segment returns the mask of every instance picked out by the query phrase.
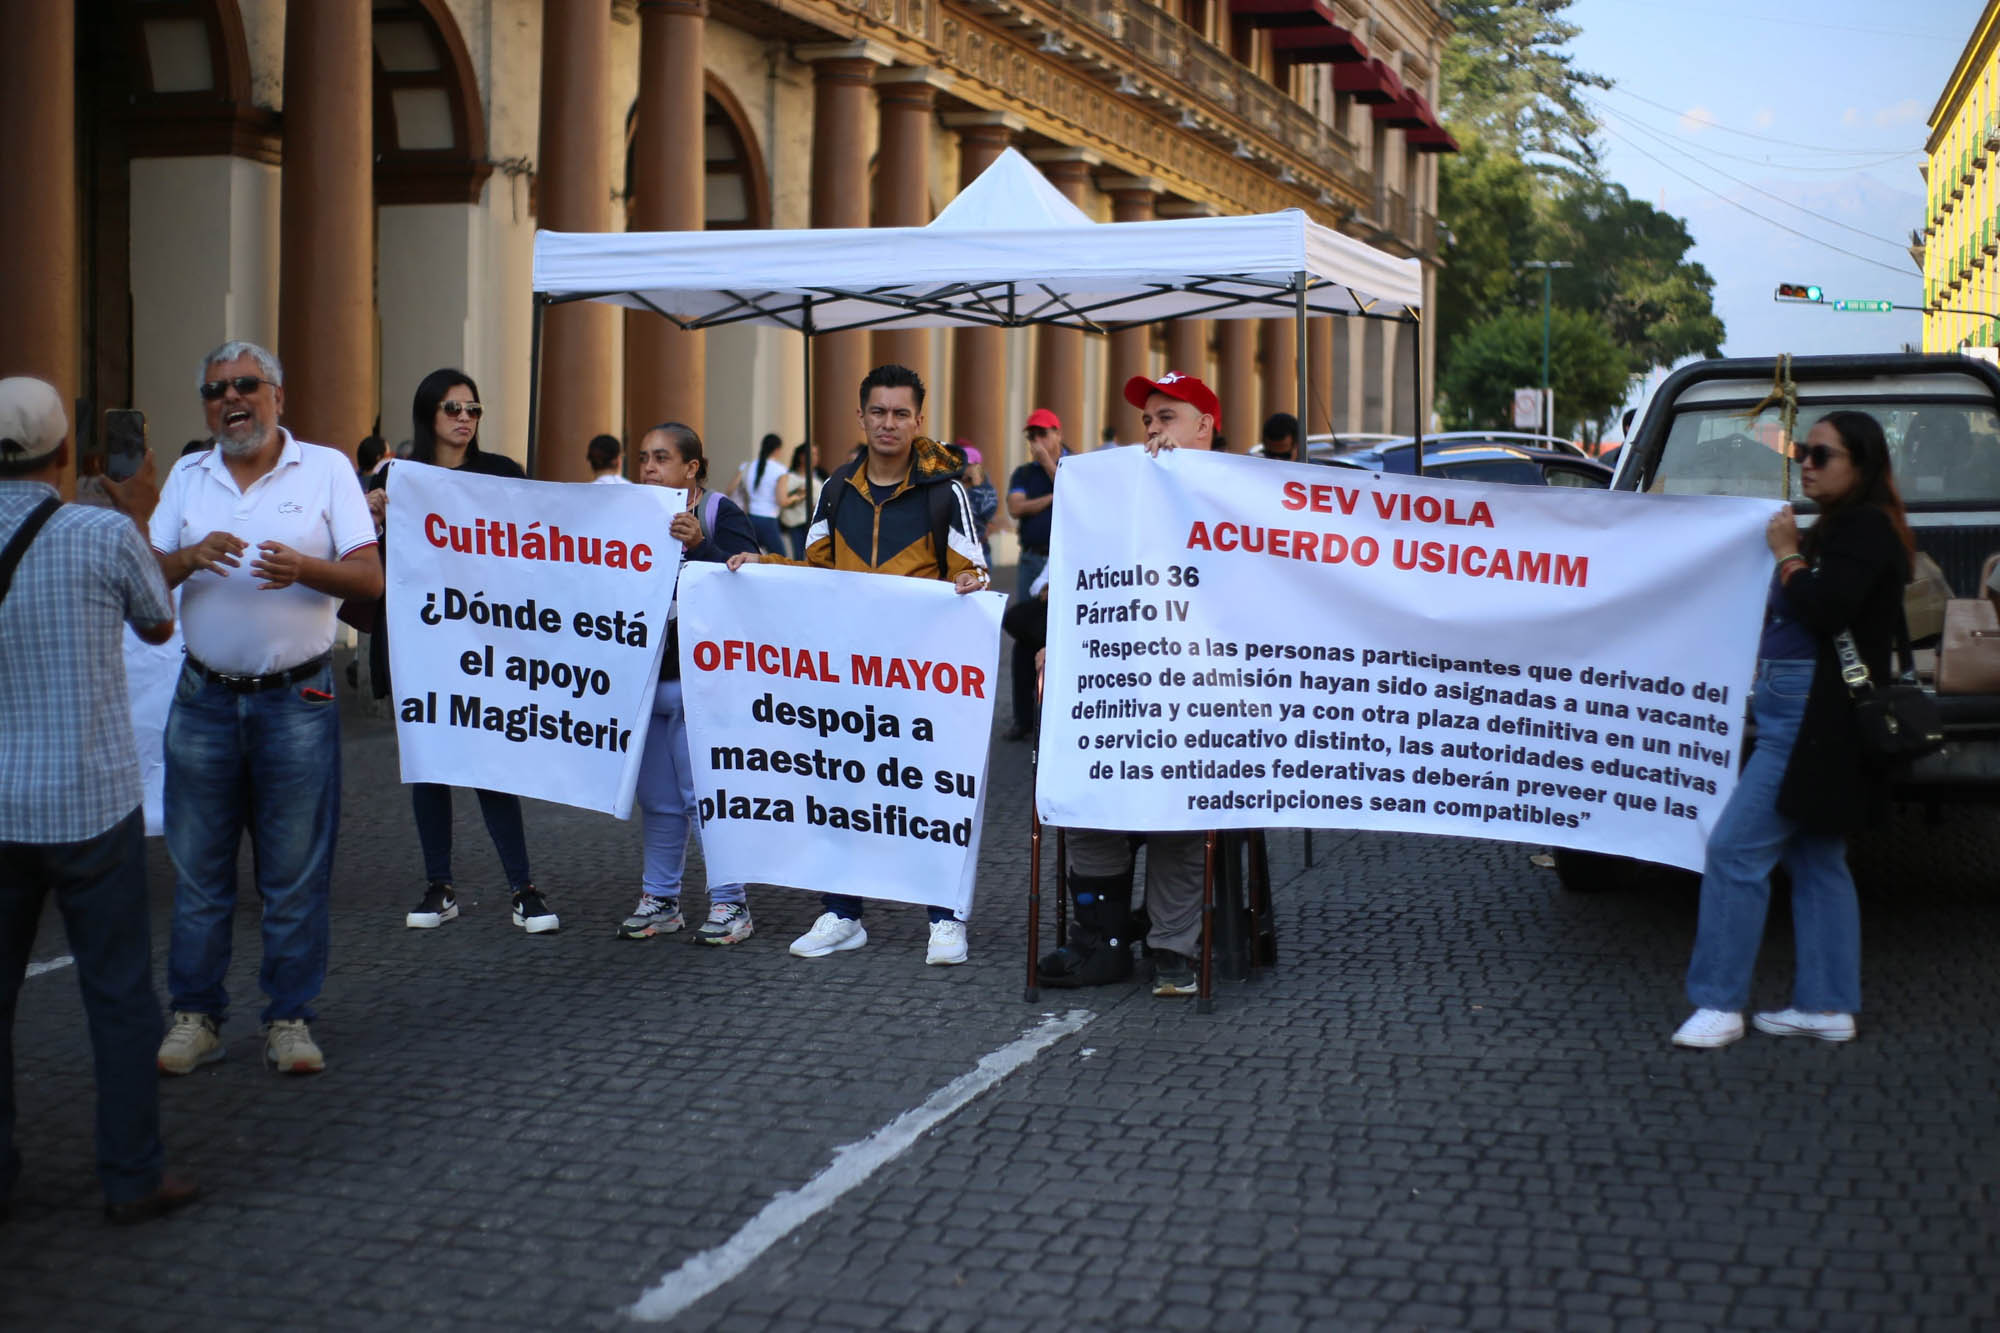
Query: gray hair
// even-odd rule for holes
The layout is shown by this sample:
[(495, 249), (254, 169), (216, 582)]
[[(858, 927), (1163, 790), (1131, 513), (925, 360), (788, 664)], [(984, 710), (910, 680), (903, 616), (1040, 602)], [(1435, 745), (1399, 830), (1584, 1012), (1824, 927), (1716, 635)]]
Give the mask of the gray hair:
[(198, 384), (206, 381), (209, 369), (217, 363), (231, 361), (248, 356), (256, 362), (264, 378), (276, 385), (283, 385), (283, 368), (277, 357), (259, 345), (244, 340), (229, 340), (215, 349), (203, 359)]

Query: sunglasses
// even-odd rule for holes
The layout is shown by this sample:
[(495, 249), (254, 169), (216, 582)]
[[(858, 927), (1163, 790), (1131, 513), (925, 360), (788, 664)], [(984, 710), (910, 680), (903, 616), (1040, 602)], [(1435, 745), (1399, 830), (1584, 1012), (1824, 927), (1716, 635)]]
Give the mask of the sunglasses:
[(455, 418), (464, 415), (476, 421), (483, 416), (483, 406), (476, 402), (462, 402), (454, 400), (440, 402), (440, 408), (448, 417)]
[(247, 397), (255, 393), (260, 385), (277, 383), (260, 377), (246, 375), (220, 380), (202, 382), (199, 388), (200, 397), (207, 401), (220, 400), (232, 386), (239, 395)]
[(1793, 461), (1806, 464), (1816, 469), (1824, 469), (1834, 459), (1848, 457), (1845, 452), (1824, 444), (1807, 445), (1795, 444), (1792, 450)]

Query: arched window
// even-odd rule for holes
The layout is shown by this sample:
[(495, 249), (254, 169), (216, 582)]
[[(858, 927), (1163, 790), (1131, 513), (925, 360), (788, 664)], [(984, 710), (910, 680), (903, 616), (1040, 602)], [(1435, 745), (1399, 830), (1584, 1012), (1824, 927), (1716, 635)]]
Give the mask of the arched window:
[[(275, 164), (281, 152), (276, 115), (253, 105), (245, 36), (235, 0), (101, 0), (79, 8), (79, 43), (97, 79), (129, 92), (129, 148), (133, 157), (235, 155)], [(122, 51), (130, 60), (128, 76), (111, 65)], [(116, 42), (91, 35), (97, 28), (122, 34)]]
[(455, 23), (439, 0), (373, 0), (375, 185), (377, 204), (476, 202), (493, 165), (486, 158), (485, 132), (476, 79)]
[[(755, 136), (734, 95), (711, 75), (706, 81), (704, 104), (705, 230), (764, 229), (771, 225), (769, 186)], [(626, 114), (624, 174), (626, 198), (631, 199), (637, 167), (636, 150), (637, 103)]]

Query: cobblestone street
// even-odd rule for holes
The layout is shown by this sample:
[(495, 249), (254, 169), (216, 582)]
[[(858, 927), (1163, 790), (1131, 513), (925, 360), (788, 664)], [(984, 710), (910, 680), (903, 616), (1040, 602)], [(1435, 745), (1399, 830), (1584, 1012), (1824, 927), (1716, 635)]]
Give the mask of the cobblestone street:
[[(1716, 1054), (1671, 1049), (1696, 900), (1682, 879), (1594, 897), (1565, 894), (1527, 845), (1321, 832), (1308, 869), (1297, 832), (1271, 835), (1281, 965), (1252, 983), (1220, 984), (1213, 1015), (1130, 986), (1021, 999), (1029, 780), (1026, 748), (996, 742), (970, 965), (925, 968), (921, 910), (876, 904), (865, 950), (807, 962), (785, 952), (820, 909), (810, 894), (753, 888), (754, 939), (705, 950), (684, 935), (630, 943), (611, 932), (636, 895), (639, 827), (556, 806), (529, 806), (530, 850), (564, 930), (532, 939), (509, 925), (505, 889), (472, 799), (456, 805), (462, 919), (432, 932), (402, 926), (423, 885), (390, 725), (350, 703), (331, 975), (315, 1029), (330, 1062), (323, 1077), (286, 1081), (260, 1067), (254, 894), (239, 913), (226, 1060), (162, 1087), (170, 1166), (199, 1177), (207, 1197), (173, 1219), (122, 1232), (104, 1226), (90, 1157), (91, 1067), (73, 968), (54, 967), (25, 983), (16, 1046), (25, 1172), (0, 1241), (0, 1327), (22, 1330), (620, 1328), (645, 1290), (828, 1166), (836, 1147), (865, 1139), (1043, 1019), (1074, 1008), (1091, 1016), (676, 1318), (675, 1327), (749, 1329), (1991, 1328), (2000, 1316), (2000, 1041), (1990, 1017), (2000, 999), (1999, 816), (1949, 810), (1937, 825), (1912, 812), (1858, 850), (1869, 992), (1859, 1040), (1846, 1047), (1751, 1037)], [(1760, 973), (1759, 1006), (1788, 1001), (1789, 919), (1776, 910)], [(156, 980), (162, 988), (171, 873), (151, 841)], [(33, 957), (67, 953), (51, 910)]]

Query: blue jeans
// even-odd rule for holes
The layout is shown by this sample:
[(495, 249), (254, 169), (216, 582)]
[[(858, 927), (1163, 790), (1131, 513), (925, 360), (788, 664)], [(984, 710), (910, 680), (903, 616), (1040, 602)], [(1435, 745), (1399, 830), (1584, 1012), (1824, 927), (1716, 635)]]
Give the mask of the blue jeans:
[(787, 549), (782, 528), (778, 519), (774, 516), (750, 515), (751, 523), (761, 549), (767, 553), (783, 555)]
[[(864, 915), (864, 899), (847, 895), (822, 894), (823, 909), (844, 919), (859, 920)], [(927, 908), (928, 920), (933, 924), (942, 921), (959, 919), (952, 909), (933, 905)]]
[[(424, 862), (427, 881), (452, 883), (452, 789), (444, 784), (414, 783), (410, 785), (413, 810)], [(520, 798), (516, 795), (474, 788), (484, 819), (511, 890), (518, 890), (531, 883), (531, 879)]]
[(262, 902), (261, 988), (268, 999), (261, 1020), (313, 1018), (312, 1002), (322, 990), (328, 956), (330, 871), (339, 818), (340, 792), (339, 722), (331, 665), (304, 682), (251, 694), (237, 694), (184, 666), (166, 727), (164, 817), (166, 845), (177, 875), (167, 976), (173, 1009), (225, 1018), (239, 846), (246, 828), (252, 841), (257, 888)]
[(7, 1199), (21, 1166), (14, 1140), (16, 1108), (13, 1096), (13, 1021), (43, 900), (53, 890), (75, 965), (93, 1052), (96, 1083), (96, 1153), (100, 1179), (108, 1204), (132, 1203), (159, 1188), (163, 1159), (155, 1059), (163, 1028), (152, 979), (142, 814), (137, 810), (107, 831), (83, 842), (60, 844), (0, 843), (0, 1203)]
[(1757, 727), (1756, 746), (1707, 844), (1696, 941), (1687, 976), (1687, 996), (1694, 1006), (1739, 1013), (1748, 1005), (1754, 964), (1765, 927), (1772, 870), (1781, 863), (1790, 875), (1797, 961), (1792, 1004), (1803, 1011), (1855, 1013), (1860, 1009), (1860, 925), (1856, 889), (1846, 863), (1844, 836), (1806, 832), (1776, 809), (1777, 797), (1803, 715), (1814, 669), (1812, 661), (1768, 660), (1760, 662), (1751, 704)]
[[(678, 899), (681, 891), (688, 834), (697, 821), (698, 809), (691, 771), (681, 681), (665, 680), (658, 682), (635, 791), (635, 800), (642, 812), (644, 831), (643, 892), (656, 897)], [(745, 903), (747, 891), (742, 883), (709, 884), (709, 903)]]

